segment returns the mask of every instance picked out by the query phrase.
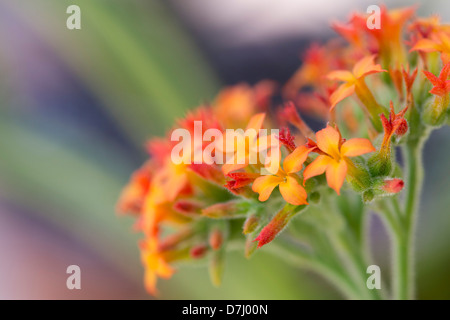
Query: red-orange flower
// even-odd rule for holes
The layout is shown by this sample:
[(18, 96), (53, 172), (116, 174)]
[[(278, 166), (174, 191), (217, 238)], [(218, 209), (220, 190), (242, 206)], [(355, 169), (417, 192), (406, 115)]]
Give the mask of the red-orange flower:
[(440, 73), (438, 77), (431, 73), (431, 72), (424, 70), (423, 72), (430, 82), (432, 83), (433, 87), (429, 92), (435, 95), (440, 96), (444, 96), (449, 94), (450, 92), (450, 80), (448, 80), (448, 78), (450, 71), (450, 63), (447, 63), (443, 68)]
[(450, 99), (449, 95), (450, 91), (450, 81), (447, 80), (450, 72), (450, 62), (443, 67), (438, 77), (428, 71), (424, 71), (425, 75), (433, 85), (433, 88), (429, 91), (435, 96), (430, 102), (425, 105), (423, 116), (423, 120), (428, 124), (433, 125), (439, 125), (443, 122), (445, 118), (446, 112), (450, 103)]
[(369, 29), (365, 28), (365, 30), (374, 36), (379, 45), (380, 55), (386, 67), (394, 63), (398, 65), (397, 66), (406, 62), (406, 56), (404, 46), (403, 47), (402, 31), (405, 24), (413, 15), (416, 9), (414, 6), (412, 7), (401, 8), (388, 11), (385, 6), (381, 6), (381, 25), (379, 29)]
[(375, 151), (375, 149), (369, 140), (360, 138), (354, 138), (346, 141), (342, 139), (340, 132), (336, 129), (328, 125), (325, 129), (323, 129), (316, 133), (317, 143), (317, 150), (313, 152), (318, 152), (319, 156), (309, 165), (305, 169), (303, 174), (305, 180), (321, 174), (326, 173), (327, 182), (330, 187), (340, 194), (340, 190), (347, 175), (349, 166), (353, 166), (349, 157), (359, 156), (367, 153)]
[(271, 136), (259, 136), (259, 131), (262, 127), (265, 117), (265, 113), (260, 113), (253, 116), (250, 120), (244, 132), (236, 131), (234, 137), (224, 136), (225, 140), (216, 143), (218, 150), (226, 155), (226, 160), (222, 167), (222, 171), (226, 175), (229, 173), (246, 167), (250, 164), (257, 164), (260, 159), (258, 158), (259, 152), (266, 151), (270, 154), (270, 152), (277, 152), (276, 147), (279, 146), (278, 139)]
[(300, 146), (287, 156), (283, 162), (283, 168), (280, 168), (276, 175), (267, 175), (257, 178), (253, 183), (252, 190), (259, 193), (259, 201), (266, 201), (270, 196), (275, 187), (279, 186), (279, 189), (282, 196), (288, 203), (295, 205), (309, 204), (306, 202), (307, 194), (305, 190), (298, 181), (298, 177), (295, 173), (301, 170), (304, 163), (310, 151), (306, 146)]
[(258, 83), (252, 87), (243, 83), (224, 88), (218, 95), (213, 105), (213, 109), (216, 117), (221, 120), (222, 124), (228, 129), (243, 128), (254, 114), (265, 110), (270, 102), (270, 98), (275, 90), (275, 86), (273, 82), (265, 80)]
[(442, 61), (446, 64), (450, 62), (450, 35), (446, 32), (439, 32), (431, 34), (431, 38), (424, 38), (419, 40), (410, 51), (434, 52), (440, 52), (441, 54)]

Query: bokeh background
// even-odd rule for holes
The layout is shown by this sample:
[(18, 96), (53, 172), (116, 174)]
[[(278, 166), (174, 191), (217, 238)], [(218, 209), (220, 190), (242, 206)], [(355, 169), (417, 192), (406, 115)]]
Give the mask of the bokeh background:
[[(310, 42), (322, 40), (334, 35), (328, 24), (334, 19), (344, 20), (354, 10), (364, 11), (377, 1), (345, 0), (338, 1), (260, 0), (178, 0), (0, 0), (0, 299), (148, 299), (142, 284), (143, 273), (136, 243), (140, 236), (131, 232), (132, 218), (116, 216), (114, 208), (118, 196), (129, 176), (146, 158), (143, 146), (148, 137), (164, 134), (175, 119), (202, 102), (211, 100), (221, 87), (243, 81), (254, 83), (262, 79), (272, 79), (284, 83), (299, 65), (301, 53)], [(249, 261), (237, 252), (228, 256), (223, 287), (213, 288), (203, 268), (183, 268), (169, 281), (160, 281), (161, 299), (325, 299), (340, 298), (335, 290), (313, 274), (290, 267), (261, 250)], [(427, 145), (425, 154), (426, 178), (417, 239), (418, 261), (418, 297), (424, 299), (450, 299), (450, 252), (448, 245), (450, 238), (450, 168), (450, 131), (448, 127), (435, 133)], [(444, 21), (450, 20), (448, 1), (385, 1), (388, 8), (419, 3), (419, 14), (439, 13)], [(379, 222), (375, 220), (372, 235), (376, 250), (376, 262), (389, 271), (389, 241)], [(66, 287), (66, 267), (72, 264), (80, 265), (82, 273), (82, 290), (69, 291)], [(66, 8), (72, 4), (80, 5), (82, 13), (82, 30), (70, 31), (66, 28)]]

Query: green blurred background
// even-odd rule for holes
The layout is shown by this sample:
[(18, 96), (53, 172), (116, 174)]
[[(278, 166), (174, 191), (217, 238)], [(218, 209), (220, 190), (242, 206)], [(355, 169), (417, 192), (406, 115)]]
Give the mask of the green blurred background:
[[(364, 11), (373, 1), (332, 1), (318, 0), (313, 3), (293, 0), (273, 1), (250, 1), (63, 0), (0, 0), (0, 299), (49, 299), (149, 299), (143, 288), (143, 272), (136, 243), (140, 236), (132, 232), (132, 218), (116, 216), (114, 207), (119, 194), (129, 176), (146, 158), (144, 143), (150, 137), (164, 134), (176, 117), (181, 117), (187, 110), (212, 99), (222, 86), (244, 81), (252, 83), (267, 78), (284, 83), (299, 64), (299, 54), (309, 42), (332, 36), (328, 23), (334, 19), (345, 19), (352, 10)], [(340, 297), (336, 291), (312, 273), (295, 269), (261, 250), (249, 262), (238, 252), (228, 254), (223, 287), (213, 288), (204, 268), (182, 268), (170, 281), (160, 281), (161, 299), (328, 299)], [(450, 129), (444, 128), (433, 135), (426, 148), (425, 163), (427, 172), (417, 240), (418, 258), (418, 298), (450, 298), (450, 253), (447, 246), (450, 236), (449, 159)], [(379, 221), (375, 219), (372, 230), (376, 262), (389, 273), (389, 241)], [(442, 1), (422, 1), (419, 11), (423, 16), (438, 11), (444, 20), (450, 20), (450, 8)], [(82, 274), (82, 290), (69, 291), (66, 287), (66, 267), (72, 264), (80, 265)], [(66, 8), (73, 3), (79, 5), (82, 13), (82, 29), (71, 31), (66, 28)], [(417, 3), (410, 1), (385, 1), (389, 7)]]

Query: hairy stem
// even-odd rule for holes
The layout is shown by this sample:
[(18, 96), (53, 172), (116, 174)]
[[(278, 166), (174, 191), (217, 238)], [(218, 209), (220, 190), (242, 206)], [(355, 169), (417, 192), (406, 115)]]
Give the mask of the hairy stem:
[(419, 204), (421, 189), (423, 178), (422, 151), (424, 143), (426, 139), (423, 138), (417, 141), (411, 141), (403, 149), (405, 162), (407, 170), (405, 200), (404, 211), (402, 217), (401, 231), (396, 234), (395, 248), (394, 291), (394, 298), (399, 300), (414, 299), (414, 254), (413, 245), (417, 213)]
[(349, 299), (361, 299), (361, 294), (357, 288), (347, 275), (343, 273), (338, 269), (321, 260), (316, 256), (310, 253), (304, 251), (304, 248), (300, 246), (293, 241), (281, 236), (271, 244), (271, 252), (279, 256), (287, 262), (291, 263), (296, 267), (301, 266), (317, 273), (333, 284), (343, 295)]

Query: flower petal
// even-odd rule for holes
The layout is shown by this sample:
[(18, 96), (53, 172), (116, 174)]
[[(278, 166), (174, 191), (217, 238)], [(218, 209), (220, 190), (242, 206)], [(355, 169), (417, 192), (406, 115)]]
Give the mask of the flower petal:
[(249, 121), (248, 126), (247, 124), (246, 130), (251, 129), (253, 129), (257, 131), (262, 128), (263, 123), (266, 115), (265, 113), (261, 113), (254, 115)]
[(342, 160), (340, 161), (332, 161), (329, 165), (326, 170), (326, 176), (328, 185), (337, 192), (338, 195), (340, 195), (340, 189), (342, 186), (344, 182), (347, 172), (347, 166), (346, 161)]
[(261, 201), (266, 201), (270, 196), (274, 188), (282, 182), (285, 180), (281, 177), (270, 175), (266, 176), (262, 176), (256, 179), (253, 184), (251, 189), (255, 192), (259, 193), (259, 198), (257, 198)]
[(304, 179), (305, 180), (307, 180), (315, 176), (317, 176), (323, 174), (326, 170), (328, 166), (328, 165), (334, 160), (328, 156), (324, 155), (319, 155), (313, 162), (306, 167), (303, 173)]
[(297, 172), (301, 170), (303, 165), (312, 149), (304, 145), (297, 147), (292, 153), (287, 156), (286, 157), (283, 163), (283, 169), (284, 169), (286, 173), (292, 173)]
[(339, 144), (341, 137), (338, 131), (334, 128), (328, 125), (327, 127), (321, 130), (316, 133), (317, 145), (319, 149), (333, 157), (338, 158), (339, 156)]
[(355, 138), (348, 140), (342, 144), (341, 149), (341, 155), (344, 156), (350, 157), (359, 156), (368, 153), (376, 151), (376, 150), (372, 144), (368, 139), (358, 138)]
[(330, 102), (331, 106), (330, 110), (332, 110), (339, 102), (353, 94), (355, 90), (355, 85), (350, 83), (345, 83), (340, 86), (331, 94), (330, 98)]
[(235, 171), (246, 167), (249, 164), (245, 164), (232, 163), (228, 164), (224, 164), (222, 167), (222, 172), (226, 175), (233, 171)]
[(434, 41), (429, 39), (420, 39), (414, 46), (410, 51), (421, 51), (426, 52), (441, 51), (441, 45), (440, 45)]
[(306, 200), (307, 194), (305, 190), (297, 181), (294, 177), (287, 176), (286, 181), (279, 184), (280, 193), (287, 202), (293, 205), (304, 205), (308, 204)]
[(424, 74), (433, 85), (434, 86), (438, 86), (440, 83), (440, 79), (432, 73), (428, 71), (424, 70), (423, 71)]
[(358, 79), (366, 76), (373, 73), (384, 72), (386, 72), (386, 70), (382, 69), (381, 65), (377, 64), (374, 63), (375, 55), (371, 55), (364, 58), (363, 58), (357, 62), (353, 68), (353, 73), (354, 77)]
[(350, 71), (344, 70), (337, 70), (329, 73), (328, 73), (326, 77), (330, 80), (337, 80), (347, 82), (352, 82), (356, 80), (352, 73)]

